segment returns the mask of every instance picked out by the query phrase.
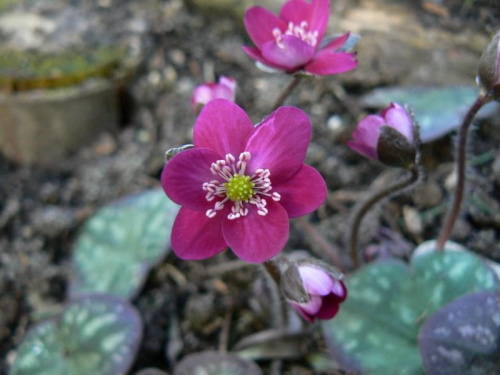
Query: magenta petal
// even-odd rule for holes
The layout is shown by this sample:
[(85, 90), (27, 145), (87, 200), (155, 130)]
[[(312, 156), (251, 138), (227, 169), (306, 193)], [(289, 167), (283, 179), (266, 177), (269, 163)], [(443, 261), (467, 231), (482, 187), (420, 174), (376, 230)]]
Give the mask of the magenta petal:
[(302, 309), (301, 305), (294, 301), (289, 301), (290, 305), (305, 319), (309, 322), (312, 323), (314, 322), (314, 317)]
[(302, 216), (314, 211), (326, 200), (327, 190), (325, 182), (321, 175), (313, 168), (307, 165), (303, 164), (301, 168), (293, 177), (278, 185), (273, 185), (273, 191), (277, 192), (282, 196), (279, 202), (287, 212), (290, 218)]
[(404, 108), (400, 105), (396, 103), (391, 103), (391, 106), (382, 112), (382, 115), (385, 119), (386, 124), (393, 128), (397, 130), (403, 135), (412, 143), (414, 138), (413, 132), (413, 128), (412, 121), (409, 115)]
[(328, 20), (330, 15), (330, 11), (329, 7), (330, 3), (330, 0), (311, 0), (310, 28), (310, 30), (314, 31), (318, 31), (318, 43), (320, 43), (323, 38), (327, 28)]
[(289, 0), (281, 7), (279, 17), (288, 23), (291, 22), (295, 25), (300, 25), (303, 21), (307, 21), (310, 27), (311, 4), (303, 0)]
[(315, 48), (295, 36), (284, 35), (282, 41), (282, 46), (279, 46), (274, 40), (266, 43), (261, 46), (262, 55), (267, 61), (284, 67), (289, 70), (294, 70), (301, 67), (310, 61), (314, 56), (315, 52)]
[(190, 210), (182, 206), (175, 220), (172, 231), (171, 239), (172, 249), (179, 258), (187, 260), (198, 260), (207, 258), (215, 255), (226, 249), (227, 245), (222, 234), (221, 225), (221, 221), (224, 216), (224, 212), (219, 212), (215, 218), (208, 218), (204, 212)]
[(337, 314), (339, 310), (339, 299), (332, 293), (322, 298), (322, 305), (318, 312), (315, 314), (316, 318), (325, 320), (333, 318)]
[(373, 149), (373, 148), (360, 143), (357, 143), (357, 141), (348, 141), (347, 143), (348, 147), (349, 147), (356, 152), (370, 159), (377, 160), (378, 160), (378, 155), (376, 149)]
[(312, 61), (304, 67), (304, 70), (310, 73), (318, 75), (340, 74), (355, 69), (358, 64), (355, 53), (335, 52), (327, 51), (323, 51), (318, 52)]
[(208, 182), (217, 179), (210, 171), (211, 164), (222, 157), (216, 153), (207, 149), (195, 149), (186, 150), (175, 156), (167, 163), (162, 172), (161, 179), (162, 185), (165, 192), (170, 199), (176, 203), (193, 210), (201, 210), (204, 212), (208, 209), (213, 207), (214, 202), (209, 202), (205, 199), (206, 193), (202, 188), (204, 182)]
[(276, 69), (286, 70), (287, 68), (281, 66), (276, 64), (274, 64), (268, 61), (262, 56), (261, 52), (257, 47), (242, 46), (242, 48), (247, 55), (253, 59), (271, 68)]
[(225, 155), (229, 153), (238, 158), (239, 154), (244, 151), (244, 146), (248, 137), (254, 129), (253, 125), (246, 112), (233, 102), (223, 99), (214, 99), (204, 106), (196, 122), (193, 133), (194, 145), (198, 147), (210, 149), (214, 151), (224, 158)]
[(331, 293), (334, 286), (334, 281), (330, 275), (324, 271), (320, 269), (315, 267), (305, 266), (301, 265), (298, 269), (305, 288), (308, 293), (315, 295), (321, 296), (325, 296)]
[(308, 24), (308, 31), (318, 31), (318, 43), (321, 41), (326, 30), (329, 16), (329, 0), (312, 0), (311, 3), (301, 0), (291, 0), (284, 4), (280, 11), (280, 17), (287, 22), (291, 22), (295, 25), (299, 25), (305, 20)]
[(248, 172), (253, 173), (257, 169), (261, 168), (270, 170), (271, 174), (270, 178), (273, 184), (277, 185), (289, 179), (302, 167), (303, 163), (311, 136), (311, 124), (307, 115), (300, 109), (293, 107), (280, 107), (270, 115), (259, 125), (247, 141), (246, 150), (251, 153), (251, 159), (248, 163)]
[(334, 52), (344, 45), (347, 40), (348, 40), (350, 33), (348, 32), (341, 36), (336, 38), (332, 40), (323, 47), (321, 48), (321, 52), (326, 51)]
[(313, 316), (319, 311), (322, 306), (322, 297), (321, 297), (317, 295), (310, 295), (309, 298), (310, 298), (309, 302), (300, 304), (301, 309), (307, 313)]
[(289, 227), (289, 221), (287, 213), (279, 204), (267, 198), (267, 205), (268, 213), (264, 216), (259, 215), (253, 205), (247, 203), (250, 212), (247, 216), (232, 220), (223, 220), (222, 229), (225, 239), (228, 245), (237, 256), (243, 260), (253, 263), (258, 263), (266, 261), (272, 258), (280, 252), (284, 247), (288, 239)]
[(273, 29), (277, 28), (282, 31), (286, 30), (287, 26), (288, 25), (271, 12), (263, 7), (255, 6), (247, 10), (244, 17), (244, 21), (245, 27), (250, 37), (257, 47), (261, 48), (264, 43), (275, 40), (273, 33)]

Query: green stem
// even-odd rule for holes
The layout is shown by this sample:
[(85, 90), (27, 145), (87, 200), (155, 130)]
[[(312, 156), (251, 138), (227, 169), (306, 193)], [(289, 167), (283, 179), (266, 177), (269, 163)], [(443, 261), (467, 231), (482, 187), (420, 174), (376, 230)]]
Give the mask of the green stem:
[(465, 188), (466, 151), (467, 147), (467, 142), (468, 130), (473, 119), (482, 106), (492, 100), (491, 96), (487, 95), (479, 95), (475, 102), (472, 104), (463, 120), (459, 130), (458, 146), (457, 151), (457, 183), (452, 205), (447, 215), (438, 238), (436, 246), (437, 250), (443, 250), (444, 247), (450, 236), (459, 214)]
[(411, 176), (407, 179), (398, 182), (391, 186), (382, 189), (376, 192), (364, 202), (357, 210), (354, 215), (352, 223), (350, 227), (351, 231), (349, 236), (351, 257), (355, 268), (359, 267), (360, 263), (358, 251), (358, 243), (359, 231), (361, 227), (362, 221), (368, 211), (378, 202), (382, 199), (398, 191), (410, 186), (418, 180), (419, 176), (419, 168), (417, 164), (414, 164), (411, 170)]
[(275, 102), (272, 108), (272, 111), (276, 110), (279, 107), (284, 103), (287, 98), (291, 93), (299, 84), (300, 83), (303, 76), (303, 75), (299, 74), (295, 74), (292, 79), (288, 85)]

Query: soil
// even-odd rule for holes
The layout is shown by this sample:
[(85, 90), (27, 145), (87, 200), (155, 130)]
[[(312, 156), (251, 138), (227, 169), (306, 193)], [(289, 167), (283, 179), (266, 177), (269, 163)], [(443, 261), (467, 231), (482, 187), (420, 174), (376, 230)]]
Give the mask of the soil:
[[(123, 89), (121, 127), (118, 135), (102, 134), (94, 144), (48, 167), (18, 167), (0, 156), (0, 357), (0, 373), (5, 374), (27, 329), (32, 323), (60, 311), (65, 299), (73, 243), (83, 223), (97, 208), (120, 197), (152, 187), (158, 187), (165, 149), (191, 142), (192, 127), (196, 118), (188, 100), (195, 85), (222, 75), (235, 77), (238, 87), (236, 102), (248, 112), (255, 123), (269, 113), (272, 103), (288, 83), (289, 77), (261, 72), (241, 50), (241, 44), (250, 44), (239, 20), (231, 16), (220, 18), (179, 0), (144, 2), (141, 15), (144, 27), (139, 34), (129, 33), (124, 38), (136, 38), (142, 49), (142, 63)], [(152, 270), (140, 295), (132, 301), (142, 315), (145, 326), (145, 336), (132, 372), (148, 367), (156, 367), (171, 372), (175, 363), (187, 354), (207, 349), (232, 348), (240, 340), (255, 332), (277, 327), (271, 316), (268, 285), (260, 268), (240, 263), (229, 251), (214, 258), (197, 262), (180, 261), (172, 252)], [(374, 86), (352, 78), (332, 77), (307, 79), (285, 102), (302, 108), (312, 119), (313, 135), (306, 162), (319, 170), (327, 181), (329, 192), (327, 203), (304, 221), (292, 221), (290, 239), (284, 252), (300, 250), (331, 262), (317, 237), (310, 237), (311, 228), (322, 235), (340, 255), (348, 270), (352, 265), (344, 242), (352, 207), (375, 188), (405, 174), (362, 158), (345, 146), (358, 120), (365, 114), (356, 99)], [(417, 187), (383, 202), (364, 221), (360, 248), (367, 248), (366, 261), (391, 256), (407, 259), (416, 244), (436, 237), (453, 189), (453, 135), (423, 146), (424, 176)], [(471, 160), (468, 170), (469, 184), (463, 211), (451, 238), (483, 256), (500, 262), (500, 160), (498, 124), (486, 121), (476, 124), (469, 149)], [(429, 1), (408, 5), (408, 12), (416, 13), (421, 20), (438, 28), (468, 28), (488, 36), (500, 13), (495, 1), (470, 2), (472, 11), (457, 10), (462, 2), (451, 1)], [(304, 375), (316, 374), (306, 360), (307, 353), (327, 353), (318, 328), (307, 326), (295, 318), (290, 320), (295, 329), (303, 327), (311, 332), (303, 342), (299, 356), (279, 364), (269, 360), (259, 361), (266, 373)], [(111, 12), (120, 7), (122, 17), (133, 18), (137, 5), (132, 1), (98, 1), (94, 12)], [(341, 2), (348, 9), (357, 3)], [(395, 82), (378, 82), (376, 87)]]

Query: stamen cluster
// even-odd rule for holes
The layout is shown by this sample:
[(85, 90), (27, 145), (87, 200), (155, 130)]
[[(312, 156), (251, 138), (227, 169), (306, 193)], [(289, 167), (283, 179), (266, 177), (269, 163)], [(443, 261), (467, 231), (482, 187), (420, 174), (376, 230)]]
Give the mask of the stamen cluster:
[(203, 183), (202, 187), (206, 194), (205, 199), (210, 202), (219, 197), (213, 208), (206, 211), (206, 216), (210, 218), (215, 217), (218, 211), (223, 209), (226, 202), (230, 201), (234, 204), (231, 209), (231, 213), (227, 216), (230, 221), (248, 215), (249, 211), (245, 203), (256, 205), (258, 215), (264, 216), (268, 214), (267, 201), (263, 197), (269, 197), (277, 202), (282, 198), (278, 192), (269, 193), (272, 189), (269, 169), (258, 169), (250, 176), (245, 174), (247, 163), (251, 158), (251, 154), (246, 151), (240, 154), (237, 163), (235, 157), (231, 154), (226, 154), (225, 158), (212, 163), (210, 170), (213, 175), (217, 175), (222, 178), (225, 182), (218, 180), (213, 180)]
[(295, 25), (292, 21), (288, 23), (288, 28), (283, 34), (279, 28), (273, 28), (273, 34), (276, 40), (277, 45), (281, 48), (284, 48), (283, 41), (283, 36), (288, 35), (296, 37), (300, 39), (308, 44), (313, 47), (317, 46), (318, 38), (318, 31), (309, 31), (308, 21), (302, 21), (299, 25)]

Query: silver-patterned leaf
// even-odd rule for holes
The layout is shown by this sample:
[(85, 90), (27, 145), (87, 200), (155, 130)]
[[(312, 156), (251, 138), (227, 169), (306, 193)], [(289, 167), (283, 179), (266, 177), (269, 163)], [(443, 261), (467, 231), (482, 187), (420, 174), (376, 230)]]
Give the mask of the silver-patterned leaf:
[(135, 309), (125, 301), (109, 295), (89, 295), (70, 303), (59, 318), (45, 321), (38, 324), (27, 333), (18, 350), (16, 359), (11, 369), (11, 375), (122, 375), (128, 371), (133, 362), (142, 337), (142, 323), (139, 315)]
[(76, 242), (73, 255), (74, 274), (70, 284), (70, 298), (89, 293), (106, 293), (115, 295), (125, 298), (132, 298), (142, 285), (149, 269), (164, 256), (170, 245), (170, 235), (174, 220), (178, 210), (178, 206), (167, 198), (163, 191), (159, 189), (148, 191), (128, 197), (104, 207), (88, 220), (82, 232)]

